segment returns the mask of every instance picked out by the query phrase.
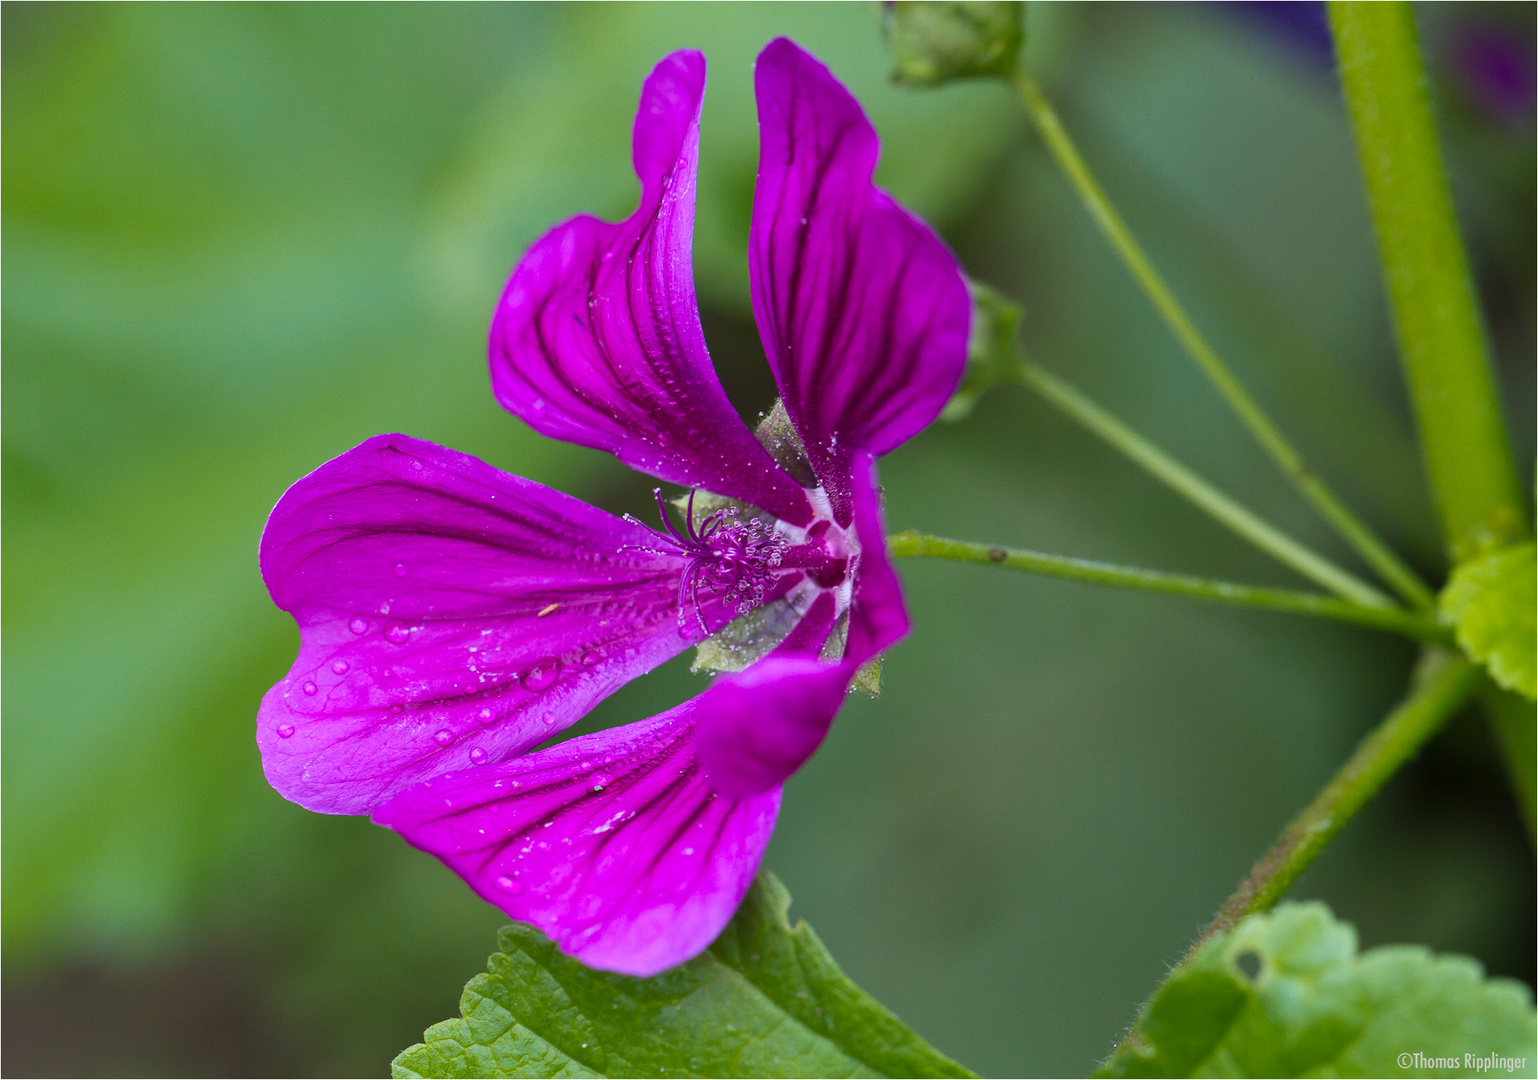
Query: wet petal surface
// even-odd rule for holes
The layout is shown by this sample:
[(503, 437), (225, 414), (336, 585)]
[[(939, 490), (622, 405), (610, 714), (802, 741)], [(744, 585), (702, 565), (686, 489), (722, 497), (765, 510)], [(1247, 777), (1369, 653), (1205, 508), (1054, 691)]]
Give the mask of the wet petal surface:
[(705, 85), (704, 56), (684, 49), (661, 60), (644, 84), (634, 132), (633, 160), (643, 193), (635, 214), (616, 224), (583, 215), (555, 228), (530, 248), (512, 275), (495, 312), (490, 337), (491, 383), (499, 401), (544, 435), (610, 451), (631, 466), (669, 481), (745, 500), (799, 525), (811, 517), (802, 490), (772, 459), (738, 416), (721, 387), (704, 344), (693, 283), (692, 246), (700, 111)]
[(717, 794), (705, 783), (693, 755), (692, 702), (651, 719), (579, 738), (501, 765), (448, 774), (406, 792), (376, 812), (373, 821), (400, 832), (409, 842), (441, 859), (483, 897), (511, 917), (537, 925), (566, 952), (590, 966), (648, 977), (697, 955), (721, 932), (749, 887), (772, 832), (780, 800), (778, 788), (740, 801)]
[(262, 567), (271, 595), (301, 626), (301, 648), (292, 670), (263, 698), (257, 736), (268, 778), (281, 794), (309, 808), (334, 813), (365, 813), (400, 790), (445, 770), (500, 760), (544, 741), (580, 718), (600, 699), (730, 621), (736, 613), (707, 592), (701, 595), (702, 628), (693, 610), (680, 627), (678, 593), (686, 560), (662, 547), (649, 531), (567, 496), (433, 444), (396, 435), (373, 438), (296, 483), (276, 506), (263, 536)]
[(755, 315), (785, 406), (843, 525), (849, 523), (849, 456), (857, 449), (886, 454), (933, 421), (956, 390), (964, 368), (971, 303), (955, 257), (929, 227), (872, 183), (880, 141), (857, 101), (819, 61), (785, 38), (766, 46), (754, 69), (762, 149), (750, 240), (750, 265)]

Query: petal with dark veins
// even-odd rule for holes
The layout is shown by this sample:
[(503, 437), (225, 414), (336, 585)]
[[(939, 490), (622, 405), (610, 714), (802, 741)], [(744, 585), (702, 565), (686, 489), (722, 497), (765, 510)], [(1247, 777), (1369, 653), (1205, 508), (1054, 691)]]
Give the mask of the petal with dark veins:
[(411, 844), (440, 858), (481, 896), (512, 918), (537, 925), (564, 951), (589, 966), (636, 976), (650, 976), (696, 956), (723, 930), (749, 887), (772, 832), (781, 797), (778, 788), (740, 800), (721, 796), (706, 784), (693, 757), (692, 701), (646, 721), (585, 736), (500, 765), (447, 774), (401, 794), (374, 814), (373, 821), (401, 833)]

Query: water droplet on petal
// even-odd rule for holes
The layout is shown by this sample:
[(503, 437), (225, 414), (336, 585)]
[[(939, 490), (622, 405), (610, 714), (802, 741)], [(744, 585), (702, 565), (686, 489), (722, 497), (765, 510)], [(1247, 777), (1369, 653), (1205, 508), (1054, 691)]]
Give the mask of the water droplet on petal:
[(387, 640), (394, 644), (400, 645), (404, 644), (409, 640), (411, 631), (409, 625), (402, 620), (395, 620), (385, 628), (384, 635)]
[(286, 739), (291, 737), (295, 731), (294, 725), (287, 723), (278, 724), (275, 731), (280, 738)]
[(543, 416), (547, 410), (547, 405), (543, 398), (535, 398), (531, 404), (531, 411), (536, 417)]
[(601, 658), (597, 652), (588, 652), (582, 655), (580, 662), (585, 667), (592, 667), (598, 664)]
[(337, 660), (331, 665), (331, 669), (335, 674), (340, 675), (345, 674), (349, 667), (348, 661), (343, 660)]
[(362, 635), (368, 630), (368, 624), (366, 620), (360, 617), (355, 617), (348, 624), (350, 631), (355, 635)]
[(487, 754), (485, 750), (479, 747), (475, 747), (470, 750), (469, 757), (473, 764), (478, 765), (485, 763), (487, 759)]
[(494, 712), (489, 708), (483, 708), (477, 713), (476, 718), (480, 723), (489, 725), (495, 722), (497, 718)]
[(318, 689), (317, 684), (312, 681), (306, 681), (301, 688), (306, 695), (313, 695), (317, 693)]
[(455, 738), (454, 734), (450, 731), (446, 729), (441, 729), (432, 736), (435, 742), (441, 746), (447, 746), (453, 743)]
[(526, 690), (532, 692), (540, 692), (552, 684), (556, 679), (561, 669), (561, 662), (557, 657), (548, 656), (539, 660), (519, 678), (520, 685)]
[(542, 841), (537, 842), (535, 846), (540, 852), (547, 852), (551, 850), (551, 845), (546, 841), (540, 840)]
[(403, 706), (397, 703), (398, 704), (392, 704), (389, 708), (389, 713), (393, 715), (397, 715), (403, 712)]
[(406, 564), (402, 562), (399, 562), (394, 565), (393, 570), (394, 575), (398, 577), (402, 577), (406, 575), (408, 571)]
[(503, 875), (496, 878), (496, 885), (501, 889), (507, 892), (515, 895), (522, 892), (522, 885), (509, 876)]

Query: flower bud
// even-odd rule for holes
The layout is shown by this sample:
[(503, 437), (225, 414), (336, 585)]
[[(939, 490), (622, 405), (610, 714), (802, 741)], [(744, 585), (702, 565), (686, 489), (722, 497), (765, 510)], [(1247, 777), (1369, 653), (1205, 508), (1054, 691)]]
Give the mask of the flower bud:
[(965, 419), (972, 411), (981, 396), (994, 386), (1011, 380), (1019, 373), (1021, 360), (1016, 341), (1016, 329), (1021, 313), (1019, 306), (985, 284), (968, 279), (967, 283), (972, 299), (972, 321), (969, 335), (967, 365), (961, 386), (941, 414), (940, 419), (953, 422)]
[(930, 0), (897, 0), (886, 5), (886, 29), (897, 62), (891, 77), (899, 84), (932, 86), (968, 77), (1008, 76), (1014, 71), (1023, 38), (1023, 3), (976, 0), (969, 2), (934, 2)]

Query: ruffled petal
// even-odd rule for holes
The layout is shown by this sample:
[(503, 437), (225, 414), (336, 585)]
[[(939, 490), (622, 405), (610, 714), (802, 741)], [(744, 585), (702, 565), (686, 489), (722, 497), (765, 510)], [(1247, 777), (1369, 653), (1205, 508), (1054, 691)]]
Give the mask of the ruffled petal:
[(823, 604), (821, 638), (813, 632), (789, 637), (775, 653), (742, 672), (721, 677), (697, 699), (697, 757), (713, 788), (728, 797), (746, 797), (778, 787), (819, 748), (860, 666), (907, 635), (909, 622), (896, 573), (886, 555), (879, 500), (871, 455), (857, 454), (851, 479), (855, 527), (862, 546), (844, 656), (835, 663), (815, 659), (831, 621), (831, 595), (825, 593), (811, 606), (798, 629), (818, 625), (819, 605)]
[(776, 464), (735, 412), (718, 381), (705, 346), (692, 279), (692, 241), (700, 111), (705, 83), (705, 60), (700, 53), (684, 49), (663, 59), (645, 81), (634, 130), (633, 161), (642, 188), (636, 213), (618, 224), (583, 215), (555, 228), (531, 247), (511, 276), (494, 315), (489, 347), (492, 386), (500, 403), (545, 435), (609, 451), (631, 466), (669, 481), (742, 499), (795, 524), (806, 524), (812, 515), (802, 488)]
[(512, 918), (536, 925), (562, 949), (588, 966), (647, 977), (694, 957), (719, 935), (746, 894), (773, 830), (781, 796), (777, 788), (740, 801), (721, 796), (706, 785), (693, 757), (691, 702), (651, 719), (578, 738), (504, 764), (444, 775), (404, 793), (376, 811), (373, 820), (402, 834), (413, 845), (438, 857), (484, 898)]
[(759, 54), (755, 74), (762, 151), (749, 241), (754, 314), (785, 405), (842, 523), (847, 525), (849, 457), (857, 449), (886, 454), (933, 421), (957, 388), (965, 366), (971, 303), (956, 259), (930, 228), (871, 182), (879, 153), (879, 139), (856, 100), (825, 66), (787, 39), (777, 39)]
[(472, 457), (398, 434), (372, 438), (297, 482), (276, 505), (263, 536), (260, 565), (275, 602), (293, 614), (301, 630), (301, 648), (292, 670), (263, 698), (257, 737), (268, 779), (282, 795), (314, 811), (360, 814), (434, 774), (519, 754), (567, 727), (613, 690), (729, 622), (737, 611), (702, 593), (703, 630), (692, 608), (679, 624), (679, 591), (686, 560), (645, 529), (533, 482), (501, 472)]

